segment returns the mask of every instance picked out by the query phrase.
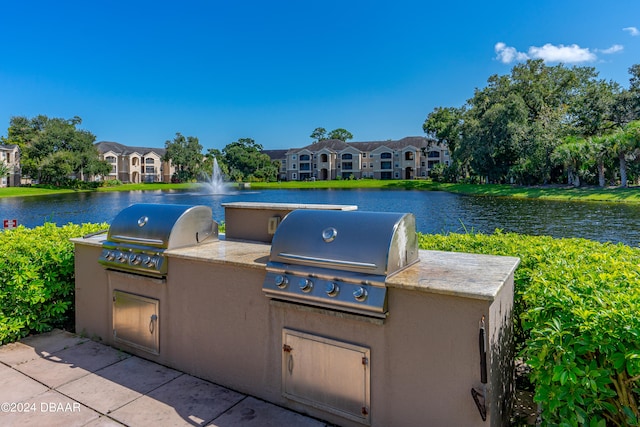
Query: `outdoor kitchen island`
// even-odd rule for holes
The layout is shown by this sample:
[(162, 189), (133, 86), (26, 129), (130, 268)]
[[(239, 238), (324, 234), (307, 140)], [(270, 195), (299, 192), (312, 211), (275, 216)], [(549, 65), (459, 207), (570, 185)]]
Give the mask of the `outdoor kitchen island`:
[(98, 263), (105, 235), (75, 239), (76, 297), (76, 332), (139, 356), (238, 391), (341, 426), (507, 426), (513, 388), (513, 274), (520, 260), (516, 258), (419, 250), (419, 261), (386, 279), (388, 315), (372, 316), (267, 297), (263, 289), (271, 244), (217, 239), (164, 252), (168, 265), (166, 276), (154, 277), (108, 269)]

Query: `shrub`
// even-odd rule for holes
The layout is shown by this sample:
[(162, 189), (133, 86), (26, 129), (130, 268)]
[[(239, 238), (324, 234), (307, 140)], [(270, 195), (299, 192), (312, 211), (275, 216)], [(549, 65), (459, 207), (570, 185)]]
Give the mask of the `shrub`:
[(618, 244), (600, 243), (582, 239), (559, 239), (498, 233), (491, 235), (472, 234), (432, 235), (420, 235), (421, 248), (430, 249), (516, 256), (521, 258), (521, 263), (515, 274), (515, 305), (517, 345), (532, 371), (530, 377), (535, 386), (535, 401), (542, 404), (542, 417), (545, 424), (567, 426), (639, 425), (638, 404), (640, 400), (640, 278), (640, 249)]
[(106, 224), (66, 225), (62, 227), (49, 223), (31, 230), (22, 226), (15, 229), (0, 232), (0, 344), (17, 340), (33, 332), (38, 333), (48, 331), (55, 327), (63, 327), (73, 321), (74, 287), (74, 260), (73, 243), (68, 239), (106, 228)]

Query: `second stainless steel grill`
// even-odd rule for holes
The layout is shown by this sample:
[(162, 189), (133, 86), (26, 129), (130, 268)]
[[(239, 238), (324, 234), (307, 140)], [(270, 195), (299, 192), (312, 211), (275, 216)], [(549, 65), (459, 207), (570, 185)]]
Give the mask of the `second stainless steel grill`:
[(418, 246), (414, 215), (405, 213), (388, 213), (353, 211), (349, 212), (322, 210), (297, 210), (290, 213), (282, 222), (274, 234), (263, 290), (268, 297), (379, 317), (387, 317), (387, 292), (385, 282), (387, 278), (418, 261)]

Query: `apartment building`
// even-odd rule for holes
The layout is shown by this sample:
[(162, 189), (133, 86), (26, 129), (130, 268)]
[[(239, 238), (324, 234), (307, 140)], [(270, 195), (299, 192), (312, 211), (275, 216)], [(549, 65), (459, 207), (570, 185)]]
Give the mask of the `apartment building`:
[(373, 178), (378, 179), (407, 179), (426, 178), (430, 170), (438, 163), (450, 164), (450, 155), (446, 145), (438, 145), (435, 140), (422, 137), (407, 137), (397, 140), (362, 142), (352, 142), (348, 143), (338, 140), (326, 140), (317, 142), (304, 147), (286, 150), (283, 154), (280, 150), (264, 151), (280, 163), (279, 179), (296, 181), (313, 179), (321, 180)]
[(167, 150), (163, 148), (131, 147), (114, 142), (101, 141), (95, 144), (101, 160), (105, 160), (111, 164), (112, 168), (111, 172), (105, 179), (117, 179), (124, 183), (131, 183), (170, 182), (175, 169), (170, 163), (162, 160)]
[(7, 187), (20, 186), (21, 182), (20, 153), (19, 146), (14, 144), (6, 145), (0, 145), (0, 163), (4, 163), (8, 167), (8, 172), (6, 175), (0, 176), (0, 187)]

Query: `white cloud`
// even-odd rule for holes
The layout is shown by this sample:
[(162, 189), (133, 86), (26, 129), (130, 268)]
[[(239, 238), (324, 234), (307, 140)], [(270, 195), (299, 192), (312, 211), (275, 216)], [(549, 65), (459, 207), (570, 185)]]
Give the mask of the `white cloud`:
[(605, 54), (611, 54), (619, 52), (620, 52), (625, 48), (621, 45), (615, 44), (616, 45), (612, 45), (610, 48), (601, 50), (596, 50), (599, 52)]
[(591, 62), (596, 60), (596, 55), (587, 48), (581, 48), (575, 44), (569, 46), (559, 45), (556, 46), (548, 43), (540, 47), (533, 46), (529, 48), (529, 56), (538, 59), (542, 59), (546, 62), (555, 62), (572, 63)]
[[(502, 42), (498, 42), (494, 48), (497, 55), (497, 59), (506, 64), (516, 61), (520, 61), (530, 59), (542, 59), (545, 63), (550, 62), (575, 63), (590, 62), (596, 61), (597, 57), (590, 49), (581, 47), (575, 44), (569, 46), (561, 45), (553, 45), (548, 43), (540, 47), (530, 46), (527, 52), (519, 52), (516, 48), (508, 46)], [(618, 45), (614, 45), (602, 53), (612, 53), (622, 50), (622, 46)]]
[(639, 36), (640, 34), (640, 32), (637, 27), (627, 27), (622, 29), (623, 31), (627, 31), (632, 36)]
[(525, 53), (519, 52), (513, 47), (506, 46), (506, 44), (502, 42), (497, 42), (494, 48), (497, 55), (497, 59), (506, 64), (510, 63), (514, 61), (523, 61), (529, 59), (529, 58)]

